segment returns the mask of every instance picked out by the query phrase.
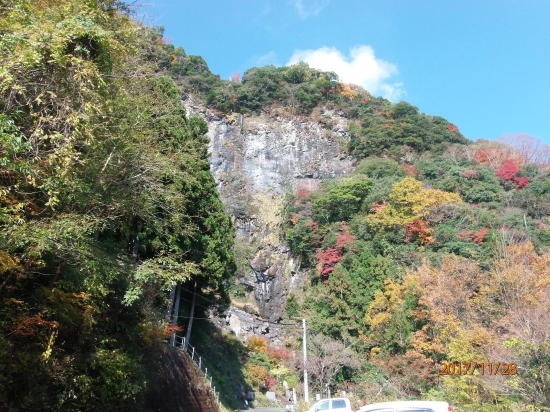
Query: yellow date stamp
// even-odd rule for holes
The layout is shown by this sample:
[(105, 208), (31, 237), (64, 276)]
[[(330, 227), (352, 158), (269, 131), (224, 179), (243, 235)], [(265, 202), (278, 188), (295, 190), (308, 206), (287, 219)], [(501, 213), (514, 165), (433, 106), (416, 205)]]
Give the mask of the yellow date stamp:
[(517, 375), (517, 363), (495, 362), (483, 362), (479, 363), (475, 362), (441, 362), (440, 365), (441, 368), (439, 372), (440, 375), (473, 375), (476, 370), (482, 375)]

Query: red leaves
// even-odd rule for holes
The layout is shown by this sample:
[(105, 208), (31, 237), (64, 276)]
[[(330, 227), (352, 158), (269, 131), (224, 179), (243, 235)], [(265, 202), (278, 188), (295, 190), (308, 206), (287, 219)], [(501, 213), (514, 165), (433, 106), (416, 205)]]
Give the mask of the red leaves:
[(392, 122), (389, 122), (382, 124), (387, 127), (390, 127), (394, 124)]
[[(327, 248), (324, 252), (319, 252), (316, 256), (320, 263), (320, 275), (324, 277), (328, 277), (334, 269), (337, 263), (341, 261), (345, 252), (344, 248), (350, 243), (354, 241), (354, 236), (350, 233), (346, 224), (342, 223), (339, 229), (342, 233), (337, 239), (335, 247), (331, 248)], [(328, 285), (328, 281), (325, 278), (324, 283)]]
[(401, 166), (407, 171), (408, 175), (413, 176), (417, 176), (417, 171), (414, 166), (405, 163)]
[(465, 231), (457, 234), (456, 237), (459, 239), (467, 240), (468, 241), (472, 241), (479, 245), (483, 244), (483, 242), (488, 231), (488, 229), (484, 227), (483, 228), (476, 232), (470, 231)]
[(340, 249), (333, 248), (327, 248), (324, 252), (318, 253), (316, 256), (319, 260), (321, 264), (320, 272), (321, 276), (328, 277), (333, 270), (336, 264), (341, 261), (343, 255)]
[(530, 182), (527, 178), (523, 177), (517, 177), (517, 175), (521, 170), (513, 159), (507, 159), (499, 168), (495, 175), (500, 177), (506, 181), (512, 181), (515, 185), (517, 189), (527, 186)]
[(516, 164), (514, 160), (510, 159), (508, 159), (500, 166), (496, 173), (496, 176), (502, 177), (504, 180), (509, 181), (513, 180), (516, 176), (516, 175), (520, 170), (518, 166)]
[(347, 244), (354, 241), (355, 240), (353, 235), (346, 231), (346, 232), (341, 235), (337, 238), (336, 247), (340, 249), (344, 248)]
[(295, 195), (295, 197), (299, 199), (300, 200), (302, 200), (308, 197), (310, 193), (307, 189), (300, 187), (296, 190)]
[(522, 188), (528, 185), (530, 182), (527, 178), (523, 177), (519, 178), (515, 177), (517, 178), (514, 178), (514, 182), (516, 186), (517, 189)]
[(267, 376), (264, 383), (265, 387), (269, 389), (273, 389), (276, 387), (277, 381), (275, 378), (268, 376)]
[(365, 97), (364, 96), (361, 100), (361, 103), (366, 103), (369, 99)]
[(452, 131), (458, 131), (458, 126), (454, 125), (450, 125), (450, 124), (445, 126), (447, 130)]
[(273, 348), (268, 346), (267, 349), (267, 354), (270, 361), (270, 362), (275, 363), (280, 363), (280, 361), (291, 357), (291, 353), (290, 353), (286, 351), (282, 348)]

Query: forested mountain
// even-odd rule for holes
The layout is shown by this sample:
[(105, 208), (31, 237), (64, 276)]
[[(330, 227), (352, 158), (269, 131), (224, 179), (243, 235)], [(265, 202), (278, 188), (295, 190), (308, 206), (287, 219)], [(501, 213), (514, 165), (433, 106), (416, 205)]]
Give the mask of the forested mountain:
[[(187, 325), (192, 291), (199, 290), (197, 325), (191, 337), (209, 363), (225, 409), (241, 408), (244, 390), (285, 392), (282, 381), (302, 395), (301, 318), (307, 319), (311, 393), (346, 390), (356, 406), (381, 400), (423, 398), (449, 401), (455, 410), (541, 410), (550, 407), (550, 174), (548, 146), (522, 135), (498, 142), (468, 141), (451, 121), (423, 113), (408, 102), (393, 104), (357, 86), (340, 82), (336, 73), (318, 71), (303, 63), (286, 67), (256, 67), (227, 81), (212, 73), (204, 60), (166, 42), (161, 28), (148, 28), (130, 18), (131, 11), (119, 1), (15, 0), (0, 4), (0, 407), (4, 410), (55, 411), (148, 410), (147, 395), (160, 380), (151, 376), (159, 342)], [(176, 284), (182, 292), (179, 327), (166, 316)], [(243, 311), (218, 317), (230, 305)], [(237, 338), (219, 329), (230, 328)]]

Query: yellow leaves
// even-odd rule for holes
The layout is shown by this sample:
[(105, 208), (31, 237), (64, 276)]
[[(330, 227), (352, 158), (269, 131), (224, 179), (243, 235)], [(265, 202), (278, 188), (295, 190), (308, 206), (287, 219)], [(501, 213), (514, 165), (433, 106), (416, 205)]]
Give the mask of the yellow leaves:
[(340, 85), (339, 94), (344, 97), (345, 97), (351, 101), (355, 99), (358, 94), (357, 90), (353, 90), (357, 87), (353, 84), (340, 83)]
[(416, 284), (417, 280), (414, 276), (406, 276), (402, 283), (397, 283), (390, 279), (385, 280), (385, 291), (378, 290), (375, 294), (374, 298), (367, 311), (363, 321), (370, 328), (373, 333), (377, 331), (382, 331), (388, 326), (392, 319), (395, 312), (405, 310), (403, 309), (406, 294), (414, 289)]
[[(159, 341), (165, 334), (165, 329), (149, 322), (150, 323), (143, 323), (139, 324), (139, 331), (138, 333), (142, 344), (147, 347), (151, 347), (154, 343)], [(167, 335), (170, 336), (170, 333)]]
[(0, 275), (1, 275), (8, 272), (14, 271), (18, 271), (22, 269), (18, 259), (9, 255), (8, 253), (0, 250)]
[(483, 293), (488, 296), (496, 296), (507, 308), (519, 310), (521, 308), (536, 304), (547, 295), (550, 287), (550, 253), (547, 252), (540, 256), (536, 254), (532, 243), (529, 241), (524, 243), (505, 247), (502, 257), (495, 262), (491, 272), (491, 282), (483, 289)]
[(409, 176), (392, 186), (392, 191), (389, 196), (389, 204), (383, 208), (379, 208), (377, 213), (367, 216), (367, 223), (372, 227), (382, 230), (386, 227), (399, 226), (403, 226), (416, 220), (428, 216), (430, 208), (448, 203), (461, 203), (460, 195), (454, 193), (450, 193), (435, 189), (424, 189), (421, 182)]
[(53, 347), (54, 342), (56, 337), (57, 337), (58, 331), (56, 328), (55, 330), (53, 330), (48, 341), (48, 343), (45, 351), (43, 352), (41, 357), (42, 361), (46, 362), (50, 357), (52, 353)]
[(467, 330), (462, 329), (457, 332), (455, 337), (451, 338), (448, 344), (447, 358), (449, 361), (460, 362), (476, 362), (480, 363), (488, 360), (484, 352), (484, 348), (488, 347), (494, 339), (494, 335), (491, 332), (479, 325), (476, 326)]
[(26, 179), (28, 184), (34, 187), (36, 187), (36, 183), (35, 176), (31, 175), (32, 174), (27, 174)]

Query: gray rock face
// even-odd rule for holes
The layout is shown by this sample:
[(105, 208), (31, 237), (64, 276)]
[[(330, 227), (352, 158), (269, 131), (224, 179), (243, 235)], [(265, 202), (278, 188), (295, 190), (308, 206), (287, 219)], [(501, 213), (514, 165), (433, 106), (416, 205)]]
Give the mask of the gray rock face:
[[(281, 239), (282, 210), (286, 193), (298, 190), (313, 191), (319, 189), (321, 179), (338, 177), (350, 173), (353, 169), (353, 159), (342, 152), (340, 147), (348, 142), (348, 120), (340, 113), (334, 113), (329, 110), (321, 110), (308, 117), (290, 115), (282, 109), (274, 109), (260, 116), (251, 117), (234, 114), (224, 117), (211, 111), (189, 97), (185, 102), (189, 113), (197, 113), (207, 120), (209, 127), (211, 170), (217, 182), (221, 197), (237, 228), (236, 253), (239, 266), (240, 282), (247, 291), (246, 298), (253, 312), (262, 318), (274, 323), (284, 318), (284, 306), (288, 293), (303, 282), (305, 274), (298, 266)], [(238, 336), (258, 335), (258, 326), (242, 326), (251, 324), (242, 317), (232, 312), (226, 325)]]
[(352, 167), (352, 159), (341, 154), (339, 144), (347, 140), (347, 119), (339, 116), (334, 116), (335, 127), (327, 128), (321, 123), (296, 117), (287, 118), (276, 115), (271, 116), (251, 117), (244, 119), (242, 126), (228, 124), (226, 119), (214, 120), (219, 118), (206, 113), (209, 126), (210, 147), (212, 171), (218, 182), (223, 185), (231, 181), (230, 175), (238, 174), (245, 179), (249, 191), (261, 191), (282, 194), (297, 188), (300, 180), (333, 178), (349, 172)]

